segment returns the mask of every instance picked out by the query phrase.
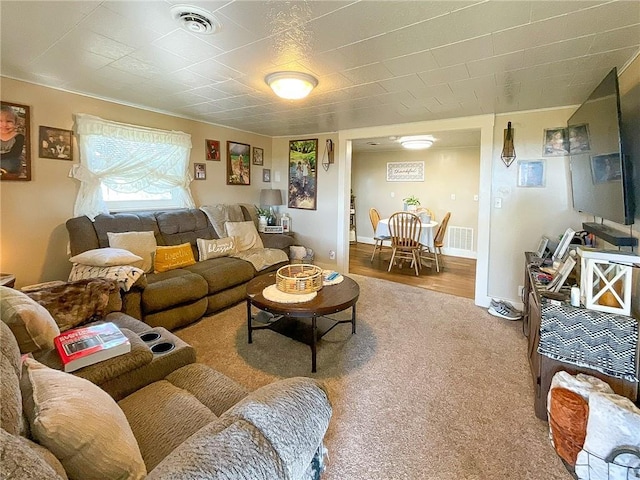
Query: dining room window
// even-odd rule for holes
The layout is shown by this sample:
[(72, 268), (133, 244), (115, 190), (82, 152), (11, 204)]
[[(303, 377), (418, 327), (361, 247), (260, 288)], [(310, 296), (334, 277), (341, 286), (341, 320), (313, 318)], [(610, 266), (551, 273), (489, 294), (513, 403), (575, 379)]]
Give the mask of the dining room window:
[(70, 175), (81, 182), (74, 208), (74, 216), (85, 215), (92, 219), (99, 214), (117, 211), (161, 209), (191, 207), (195, 206), (189, 187), (192, 178), (188, 170), (191, 136), (183, 132), (162, 130), (120, 123), (85, 114), (77, 114), (75, 125), (80, 154), (80, 163), (73, 167)]

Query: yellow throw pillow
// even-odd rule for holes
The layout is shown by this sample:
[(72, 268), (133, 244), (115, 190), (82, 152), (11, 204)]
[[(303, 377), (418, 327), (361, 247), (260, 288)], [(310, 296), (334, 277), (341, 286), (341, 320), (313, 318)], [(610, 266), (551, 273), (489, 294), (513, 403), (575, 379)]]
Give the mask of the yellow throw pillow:
[(234, 237), (228, 237), (220, 239), (204, 239), (198, 238), (197, 243), (199, 254), (199, 261), (203, 261), (209, 259), (227, 256), (237, 253), (236, 241)]
[(179, 244), (181, 245), (169, 246), (160, 246), (156, 248), (154, 273), (164, 272), (170, 270), (192, 265), (196, 263), (190, 243)]
[(225, 228), (228, 235), (236, 238), (236, 243), (238, 252), (245, 251), (254, 248), (264, 248), (262, 240), (258, 233), (253, 221), (245, 221), (243, 222), (225, 222)]

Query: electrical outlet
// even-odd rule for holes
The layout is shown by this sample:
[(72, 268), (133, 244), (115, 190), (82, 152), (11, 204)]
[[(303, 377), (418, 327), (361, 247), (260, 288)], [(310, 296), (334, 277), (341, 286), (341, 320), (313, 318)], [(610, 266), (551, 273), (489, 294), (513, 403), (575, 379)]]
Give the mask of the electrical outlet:
[(495, 209), (496, 208), (502, 208), (502, 198), (496, 198), (494, 202)]
[(329, 253), (329, 259), (331, 260), (335, 260), (336, 256), (336, 252), (332, 250), (330, 250)]
[(523, 293), (524, 286), (523, 285), (519, 285), (518, 288), (518, 295), (521, 299), (523, 295)]

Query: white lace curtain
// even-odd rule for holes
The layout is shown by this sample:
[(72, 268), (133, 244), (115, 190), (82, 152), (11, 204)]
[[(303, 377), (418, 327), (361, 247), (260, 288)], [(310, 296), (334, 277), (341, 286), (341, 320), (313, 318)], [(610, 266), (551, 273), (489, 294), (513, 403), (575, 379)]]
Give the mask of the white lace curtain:
[(101, 184), (118, 193), (136, 193), (143, 192), (151, 194), (171, 193), (178, 206), (191, 207), (195, 205), (189, 189), (191, 178), (188, 169), (189, 155), (191, 147), (191, 136), (182, 132), (166, 131), (119, 123), (84, 114), (77, 114), (75, 127), (80, 153), (80, 163), (72, 168), (70, 175), (81, 182), (80, 188), (74, 207), (74, 216), (86, 215), (93, 220), (99, 213), (108, 213), (108, 209), (103, 197)]

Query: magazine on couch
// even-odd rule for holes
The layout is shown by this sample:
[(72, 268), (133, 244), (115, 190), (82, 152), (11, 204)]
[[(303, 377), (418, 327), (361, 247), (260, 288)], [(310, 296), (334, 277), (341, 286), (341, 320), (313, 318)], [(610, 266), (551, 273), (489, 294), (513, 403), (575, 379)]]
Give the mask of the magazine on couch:
[(55, 338), (54, 343), (62, 361), (65, 372), (71, 372), (79, 369), (131, 351), (131, 346), (129, 340), (113, 322), (95, 325), (68, 330)]

